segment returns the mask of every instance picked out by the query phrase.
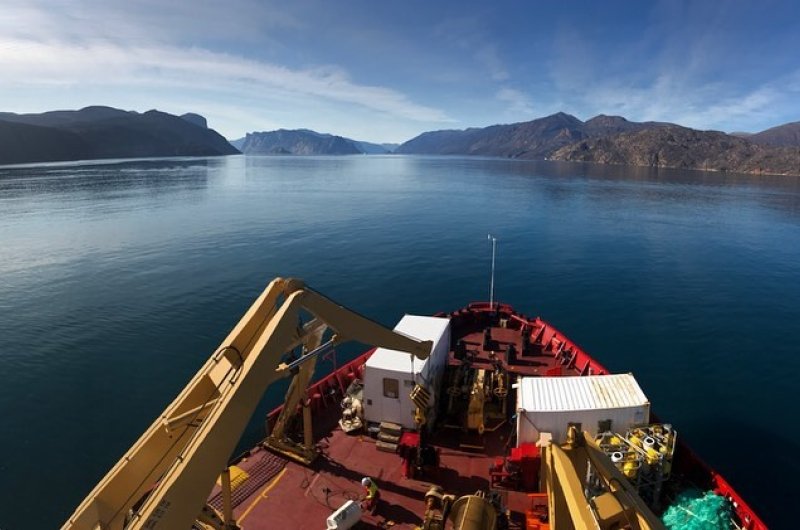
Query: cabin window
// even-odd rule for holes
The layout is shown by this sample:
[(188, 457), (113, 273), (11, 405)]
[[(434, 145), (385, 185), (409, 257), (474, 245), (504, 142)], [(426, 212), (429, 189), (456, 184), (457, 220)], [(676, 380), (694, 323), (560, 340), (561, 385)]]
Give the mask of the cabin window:
[(383, 393), (384, 397), (396, 399), (399, 397), (399, 382), (397, 379), (389, 378), (383, 378)]

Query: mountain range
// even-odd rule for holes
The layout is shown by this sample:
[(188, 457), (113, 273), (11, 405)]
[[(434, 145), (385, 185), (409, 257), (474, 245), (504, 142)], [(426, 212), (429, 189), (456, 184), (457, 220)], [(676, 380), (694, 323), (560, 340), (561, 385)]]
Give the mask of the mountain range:
[(239, 153), (223, 136), (208, 128), (205, 118), (193, 113), (177, 116), (154, 110), (141, 113), (100, 106), (93, 106), (73, 111), (56, 111), (34, 114), (0, 113), (0, 164), (116, 158), (180, 156), (213, 156)]
[(684, 168), (740, 172), (800, 175), (800, 122), (795, 122), (750, 135), (731, 135), (716, 131), (701, 131), (663, 122), (631, 122), (622, 117), (600, 115), (584, 122), (569, 114), (559, 113), (527, 122), (459, 130), (447, 130), (426, 132), (400, 145), (395, 152), (403, 154), (472, 155), (532, 159), (543, 159), (643, 166)]
[(154, 110), (141, 113), (93, 105), (77, 111), (55, 111), (38, 114), (0, 113), (0, 164), (91, 159), (175, 156), (212, 156), (242, 153), (249, 154), (326, 155), (380, 154), (470, 155), (528, 159), (542, 159), (596, 163), (760, 173), (800, 175), (800, 122), (789, 123), (752, 134), (697, 130), (662, 122), (633, 122), (619, 116), (600, 115), (585, 121), (562, 112), (529, 121), (488, 127), (426, 132), (400, 145), (371, 143), (303, 129), (248, 133), (245, 137), (229, 142), (208, 126), (205, 117), (192, 113), (177, 116)]
[(764, 131), (747, 136), (747, 139), (759, 144), (783, 147), (795, 147), (800, 146), (800, 121), (798, 121), (771, 128)]
[(549, 116), (526, 122), (460, 130), (444, 130), (424, 133), (404, 143), (397, 149), (397, 153), (410, 154), (447, 154), (493, 156), (517, 158), (546, 158), (559, 148), (589, 138), (602, 137), (666, 125), (655, 122), (638, 123), (629, 121), (621, 117), (601, 115), (584, 122), (569, 114), (561, 112)]
[(715, 131), (701, 131), (673, 125), (668, 127), (651, 128), (604, 137), (590, 138), (558, 149), (549, 155), (551, 160), (557, 160), (621, 165), (728, 171), (743, 173), (800, 174), (800, 147), (774, 147), (755, 142), (752, 137), (742, 138)]
[(387, 154), (393, 152), (397, 145), (393, 144), (378, 144), (354, 140), (340, 136), (316, 132), (308, 129), (302, 129), (292, 130), (281, 129), (273, 131), (248, 133), (244, 138), (231, 141), (232, 145), (246, 154), (260, 154), (323, 155), (376, 154)]

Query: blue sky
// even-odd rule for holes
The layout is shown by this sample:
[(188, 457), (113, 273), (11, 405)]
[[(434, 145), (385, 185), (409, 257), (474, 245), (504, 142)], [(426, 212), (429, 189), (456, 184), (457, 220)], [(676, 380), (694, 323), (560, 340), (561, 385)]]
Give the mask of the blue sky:
[(605, 1), (577, 2), (408, 0), (401, 2), (330, 0), (173, 0), (1, 0), (0, 23), (0, 111), (34, 112), (99, 104), (140, 111), (155, 108), (173, 113), (199, 112), (224, 136), (235, 139), (250, 131), (305, 127), (371, 141), (404, 141), (424, 131), (524, 121), (562, 110), (585, 120), (600, 113), (622, 115), (633, 120), (662, 120), (704, 129), (755, 131), (800, 118), (800, 3), (789, 1)]

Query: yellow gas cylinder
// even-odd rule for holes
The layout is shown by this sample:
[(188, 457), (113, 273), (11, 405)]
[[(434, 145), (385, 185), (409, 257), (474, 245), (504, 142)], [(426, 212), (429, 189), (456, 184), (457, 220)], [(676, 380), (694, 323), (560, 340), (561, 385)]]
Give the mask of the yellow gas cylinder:
[(636, 462), (632, 461), (624, 462), (623, 469), (623, 474), (628, 478), (635, 478), (637, 473), (637, 469)]
[(642, 447), (642, 439), (635, 434), (631, 434), (628, 438), (629, 442), (633, 445), (637, 447)]
[(614, 446), (618, 446), (622, 445), (622, 440), (618, 437), (615, 435), (609, 439), (609, 444)]
[(651, 429), (653, 434), (657, 435), (661, 435), (663, 431), (663, 427), (661, 425), (655, 424), (657, 425), (653, 425)]
[(646, 452), (646, 460), (649, 465), (654, 465), (658, 463), (660, 459), (659, 452), (652, 448), (653, 447), (648, 447), (645, 452)]

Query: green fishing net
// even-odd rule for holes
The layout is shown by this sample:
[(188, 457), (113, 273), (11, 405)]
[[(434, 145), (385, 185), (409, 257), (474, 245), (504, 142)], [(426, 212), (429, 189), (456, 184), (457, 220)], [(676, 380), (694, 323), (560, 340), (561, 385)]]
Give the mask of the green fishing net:
[(668, 530), (730, 530), (734, 527), (731, 521), (732, 516), (730, 502), (725, 498), (710, 491), (704, 492), (697, 490), (687, 490), (680, 494), (664, 513), (662, 521)]

